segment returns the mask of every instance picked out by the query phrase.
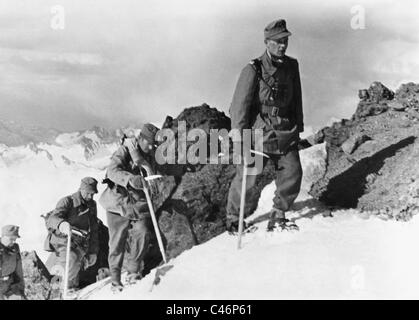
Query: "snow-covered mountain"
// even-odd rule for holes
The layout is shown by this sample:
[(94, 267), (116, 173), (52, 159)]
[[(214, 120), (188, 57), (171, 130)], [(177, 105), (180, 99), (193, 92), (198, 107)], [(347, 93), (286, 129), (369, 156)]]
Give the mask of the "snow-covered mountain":
[(13, 121), (4, 121), (0, 120), (0, 145), (11, 147), (30, 145), (36, 148), (40, 144), (44, 144), (55, 145), (67, 148), (78, 144), (84, 148), (84, 157), (88, 160), (94, 157), (98, 157), (97, 153), (101, 150), (103, 145), (111, 144), (118, 141), (124, 133), (130, 135), (134, 133), (142, 125), (131, 125), (116, 129), (107, 129), (98, 126), (94, 126), (90, 129), (67, 133), (51, 128), (45, 128), (34, 125), (26, 125)]
[(333, 217), (323, 217), (328, 210), (308, 195), (308, 191), (314, 177), (323, 165), (325, 150), (323, 144), (301, 151), (302, 164), (304, 169), (303, 188), (289, 216), (301, 227), (299, 232), (282, 232), (266, 233), (267, 218), (265, 213), (270, 210), (275, 189), (274, 181), (263, 190), (256, 212), (246, 220), (255, 221), (258, 228), (255, 233), (246, 234), (243, 239), (242, 249), (237, 250), (237, 237), (224, 233), (203, 244), (194, 247), (167, 263), (171, 268), (163, 275), (159, 277), (159, 283), (154, 286), (156, 270), (137, 283), (116, 294), (112, 293), (109, 286), (99, 282), (83, 289), (79, 299), (137, 299), (141, 300), (154, 299), (302, 299), (385, 299), (418, 298), (419, 269), (419, 257), (416, 253), (416, 244), (419, 240), (419, 221), (416, 217), (407, 222), (388, 221), (353, 210), (341, 210), (332, 212)]
[[(21, 226), (22, 239), (19, 239), (23, 250), (36, 250), (40, 256), (45, 262), (46, 254), (41, 247), (45, 237), (45, 229), (44, 220), (39, 216), (53, 209), (60, 198), (74, 192), (78, 189), (81, 178), (91, 176), (100, 181), (104, 178), (105, 170), (111, 155), (116, 149), (118, 145), (117, 139), (98, 135), (96, 131), (88, 131), (81, 133), (59, 134), (53, 143), (30, 143), (26, 145), (14, 147), (9, 147), (4, 144), (0, 145), (0, 225), (9, 224), (16, 224)], [(99, 208), (99, 217), (104, 221), (104, 212)], [(99, 192), (104, 188), (103, 184), (98, 184)]]
[[(325, 164), (325, 144), (320, 144), (300, 152), (304, 172), (302, 190), (289, 216), (295, 219), (301, 230), (296, 233), (265, 233), (267, 218), (265, 214), (271, 207), (275, 186), (272, 182), (263, 191), (256, 212), (246, 220), (255, 221), (259, 229), (254, 233), (244, 235), (242, 250), (237, 250), (237, 238), (224, 233), (203, 244), (194, 247), (169, 262), (172, 267), (161, 279), (160, 283), (153, 286), (155, 271), (136, 284), (117, 294), (111, 293), (109, 285), (93, 291), (101, 282), (82, 289), (81, 299), (268, 299), (315, 298), (417, 298), (419, 258), (414, 254), (419, 237), (419, 223), (417, 217), (408, 222), (387, 221), (352, 210), (332, 211), (333, 217), (323, 217), (329, 210), (309, 195), (310, 186), (320, 176)], [(58, 135), (53, 143), (31, 143), (24, 146), (11, 147), (0, 143), (0, 225), (16, 224), (21, 226), (21, 238), (19, 242), (22, 250), (35, 250), (44, 262), (48, 256), (42, 248), (46, 233), (43, 219), (39, 216), (53, 209), (60, 198), (77, 190), (81, 178), (89, 175), (101, 181), (110, 156), (117, 147), (117, 143), (94, 130), (89, 132), (64, 134)], [(104, 210), (98, 205), (98, 216), (106, 223)], [(104, 191), (104, 185), (99, 184), (99, 192)], [(87, 145), (92, 152), (86, 154)]]
[(24, 145), (33, 142), (33, 143), (46, 142), (53, 142), (55, 138), (60, 132), (59, 130), (51, 128), (45, 128), (34, 125), (24, 125), (18, 122), (12, 121), (0, 120), (0, 144), (4, 144), (9, 146), (13, 146)]

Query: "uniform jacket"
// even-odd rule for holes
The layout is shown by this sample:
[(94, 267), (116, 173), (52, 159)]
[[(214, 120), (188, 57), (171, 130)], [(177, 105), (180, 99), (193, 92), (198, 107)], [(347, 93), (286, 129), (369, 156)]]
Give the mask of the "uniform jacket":
[(147, 154), (142, 151), (135, 138), (127, 138), (112, 156), (107, 171), (106, 176), (111, 182), (102, 194), (99, 201), (105, 210), (115, 213), (133, 220), (137, 220), (149, 214), (148, 205), (146, 201), (144, 192), (132, 189), (129, 185), (130, 178), (141, 173), (140, 168), (145, 166), (148, 175), (156, 173), (156, 164), (154, 160), (154, 153)]
[[(293, 139), (298, 139), (298, 132), (304, 131), (301, 87), (299, 69), (297, 60), (288, 56), (284, 56), (284, 62), (276, 67), (266, 52), (259, 58), (261, 62), (262, 77), (264, 81), (259, 80), (255, 68), (250, 64), (246, 65), (242, 71), (238, 80), (230, 108), (232, 128), (239, 129), (264, 129), (264, 149), (271, 138), (282, 132), (290, 131), (293, 127), (295, 132), (292, 136)], [(273, 119), (267, 115), (272, 109), (272, 107), (276, 107), (278, 112), (278, 118)], [(276, 124), (281, 123), (281, 118), (283, 123), (288, 123), (289, 126), (281, 127)], [(268, 152), (276, 151), (270, 145)], [(271, 91), (273, 87), (277, 91)]]
[(22, 262), (19, 245), (15, 243), (11, 248), (6, 247), (1, 242), (0, 244), (0, 297), (2, 294), (7, 295), (15, 294), (20, 295), (24, 294), (24, 289), (25, 287), (23, 273)]
[(46, 221), (47, 228), (52, 231), (52, 234), (50, 242), (53, 247), (61, 245), (66, 245), (66, 238), (58, 229), (60, 223), (64, 221), (69, 222), (71, 226), (89, 232), (89, 242), (82, 245), (82, 249), (86, 249), (88, 254), (97, 254), (99, 249), (98, 229), (97, 210), (97, 206), (95, 200), (85, 201), (82, 197), (80, 191), (63, 198), (59, 201), (56, 207)]

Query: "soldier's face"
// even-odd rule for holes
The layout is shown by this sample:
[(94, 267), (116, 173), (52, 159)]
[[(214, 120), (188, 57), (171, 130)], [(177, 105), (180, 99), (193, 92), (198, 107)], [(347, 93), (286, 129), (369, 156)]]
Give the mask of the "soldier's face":
[(265, 40), (265, 42), (267, 49), (271, 55), (278, 57), (283, 57), (285, 54), (286, 50), (288, 46), (288, 37), (284, 37), (284, 38), (277, 40)]
[(153, 145), (147, 140), (143, 138), (140, 138), (139, 140), (139, 144), (142, 150), (146, 153), (148, 153), (153, 149)]
[(11, 247), (16, 243), (17, 237), (15, 236), (3, 236), (1, 239), (2, 244), (7, 247)]
[(93, 199), (95, 194), (94, 192), (83, 190), (81, 190), (81, 194), (84, 200), (89, 201)]

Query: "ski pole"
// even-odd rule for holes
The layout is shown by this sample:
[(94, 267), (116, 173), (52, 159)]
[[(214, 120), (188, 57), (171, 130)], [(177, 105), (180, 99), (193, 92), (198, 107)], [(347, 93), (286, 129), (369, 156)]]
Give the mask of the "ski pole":
[(155, 215), (153, 206), (147, 185), (144, 176), (142, 175), (144, 179), (143, 182), (143, 190), (145, 194), (148, 205), (150, 212), (154, 229), (157, 237), (159, 248), (161, 252), (163, 259), (164, 263), (167, 263), (166, 257), (162, 240), (161, 236), (156, 217)]
[(72, 232), (70, 228), (70, 231), (68, 235), (67, 236), (67, 245), (66, 256), (65, 267), (64, 278), (64, 282), (63, 299), (66, 300), (67, 298), (68, 291), (69, 273), (70, 254), (71, 248), (71, 244)]
[(246, 189), (247, 171), (247, 165), (246, 160), (244, 157), (243, 166), (242, 185), (241, 189), (240, 208), (239, 218), (238, 239), (238, 249), (241, 249), (241, 241), (243, 230), (244, 214), (244, 210), (246, 193)]

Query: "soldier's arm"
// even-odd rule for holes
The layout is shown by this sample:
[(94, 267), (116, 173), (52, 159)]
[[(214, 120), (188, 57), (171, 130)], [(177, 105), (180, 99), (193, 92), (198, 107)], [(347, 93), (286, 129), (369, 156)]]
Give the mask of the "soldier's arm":
[(14, 294), (20, 295), (24, 295), (25, 288), (25, 284), (24, 279), (22, 261), (19, 246), (15, 243), (17, 254), (17, 258), (16, 269), (14, 273), (13, 272), (14, 281), (12, 285), (11, 284), (11, 289)]
[(56, 207), (49, 217), (46, 222), (47, 226), (48, 229), (57, 230), (60, 223), (64, 221), (67, 221), (68, 217), (68, 214), (71, 209), (72, 205), (71, 201), (69, 197), (63, 197), (58, 203)]
[(295, 66), (294, 87), (294, 93), (295, 91), (294, 100), (295, 115), (297, 127), (299, 132), (303, 132), (304, 130), (303, 112), (302, 99), (302, 94), (300, 76), (298, 63), (295, 59)]
[(119, 185), (126, 187), (128, 186), (129, 179), (133, 176), (133, 174), (125, 170), (126, 163), (128, 162), (127, 157), (129, 157), (129, 153), (121, 146), (113, 155), (111, 158), (110, 166), (109, 164), (107, 171), (107, 176), (110, 180)]
[(242, 71), (239, 77), (235, 90), (230, 108), (231, 124), (232, 129), (249, 129), (251, 125), (250, 123), (251, 119), (250, 120), (251, 109), (253, 105), (254, 101), (255, 92), (257, 85), (257, 79), (256, 72), (249, 63)]
[(95, 201), (94, 200), (89, 213), (90, 215), (90, 233), (89, 254), (97, 254), (99, 250), (99, 228), (97, 216), (97, 206)]

